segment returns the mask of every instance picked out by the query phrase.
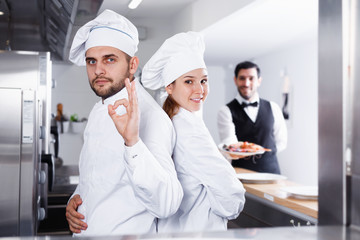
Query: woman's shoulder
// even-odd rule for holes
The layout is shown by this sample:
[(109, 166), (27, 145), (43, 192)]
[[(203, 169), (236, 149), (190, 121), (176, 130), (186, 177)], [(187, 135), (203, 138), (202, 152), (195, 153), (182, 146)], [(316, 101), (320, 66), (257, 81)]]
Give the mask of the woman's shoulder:
[(172, 121), (175, 129), (177, 129), (177, 132), (186, 134), (190, 132), (190, 133), (194, 133), (200, 130), (202, 125), (202, 119), (197, 116), (197, 115), (182, 108), (180, 108), (179, 112), (173, 117)]

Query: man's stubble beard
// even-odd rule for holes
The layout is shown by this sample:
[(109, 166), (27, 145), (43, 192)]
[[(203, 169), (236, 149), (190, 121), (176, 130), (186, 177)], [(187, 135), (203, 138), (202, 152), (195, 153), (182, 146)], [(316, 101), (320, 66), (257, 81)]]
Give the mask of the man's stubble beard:
[(242, 98), (243, 97), (245, 100), (248, 100), (252, 97), (250, 96), (245, 95), (241, 92), (241, 88), (243, 87), (238, 87), (238, 92)]
[[(92, 84), (90, 84), (91, 87), (95, 94), (100, 97), (104, 100), (114, 95), (122, 90), (125, 86), (125, 79), (130, 77), (130, 73), (128, 72), (127, 72), (125, 77), (119, 81), (115, 83), (113, 79), (105, 77), (98, 77), (92, 80)], [(106, 79), (110, 82), (112, 83), (111, 86), (106, 89), (104, 88), (100, 88), (100, 90), (95, 89), (93, 86), (97, 78)]]

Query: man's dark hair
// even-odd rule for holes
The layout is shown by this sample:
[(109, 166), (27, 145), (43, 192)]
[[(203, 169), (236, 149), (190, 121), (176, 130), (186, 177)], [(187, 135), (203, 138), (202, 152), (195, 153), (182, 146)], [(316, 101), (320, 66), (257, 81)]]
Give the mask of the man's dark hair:
[(258, 77), (258, 79), (261, 75), (260, 69), (257, 64), (254, 63), (249, 61), (245, 61), (243, 62), (242, 62), (238, 64), (237, 65), (235, 69), (235, 77), (237, 77), (239, 72), (241, 69), (245, 69), (256, 68), (257, 73)]

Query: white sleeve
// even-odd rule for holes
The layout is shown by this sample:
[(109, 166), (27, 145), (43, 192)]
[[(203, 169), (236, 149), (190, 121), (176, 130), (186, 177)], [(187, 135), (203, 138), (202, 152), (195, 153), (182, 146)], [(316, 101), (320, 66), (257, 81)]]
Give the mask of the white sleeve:
[(270, 102), (274, 118), (274, 135), (276, 143), (277, 151), (277, 152), (281, 152), (282, 151), (286, 148), (287, 144), (287, 130), (286, 123), (281, 110), (279, 106), (274, 102)]
[(77, 194), (80, 195), (79, 189), (79, 185), (78, 184), (74, 192), (68, 200), (67, 205), (71, 199)]
[(180, 205), (183, 195), (183, 191), (180, 183), (178, 180), (173, 161), (171, 156), (175, 139), (173, 128), (167, 124), (158, 119), (157, 122), (152, 119), (148, 119), (149, 125), (146, 129), (142, 129), (143, 136), (139, 142), (130, 147), (125, 147), (125, 159), (127, 163), (127, 173), (132, 183), (135, 194), (139, 200), (155, 217), (162, 218), (169, 217), (177, 211)]
[(232, 116), (230, 110), (227, 106), (222, 106), (218, 112), (217, 121), (219, 135), (221, 143), (229, 144), (232, 143), (238, 142), (238, 141), (235, 130), (235, 126), (232, 120)]
[(236, 176), (235, 170), (225, 158), (221, 154), (218, 150), (210, 134), (204, 134), (194, 127), (189, 133), (187, 139), (182, 139), (186, 150), (183, 157), (184, 168), (186, 168), (189, 174), (198, 179), (205, 188), (207, 192), (207, 199), (211, 206), (211, 210), (216, 214), (227, 219), (235, 219), (243, 209), (245, 201), (245, 190), (242, 184)]

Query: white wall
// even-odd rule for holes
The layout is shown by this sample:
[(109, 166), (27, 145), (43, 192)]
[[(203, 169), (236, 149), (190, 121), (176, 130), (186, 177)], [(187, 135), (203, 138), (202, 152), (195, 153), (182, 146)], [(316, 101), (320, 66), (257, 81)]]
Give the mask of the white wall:
[(219, 20), (233, 13), (239, 9), (255, 1), (253, 0), (227, 0), (225, 5), (223, 1), (215, 0), (197, 0), (183, 9), (175, 16), (173, 28), (175, 29), (175, 32), (192, 31), (200, 31), (214, 23)]
[[(57, 104), (62, 102), (63, 106), (63, 114), (69, 117), (74, 113), (78, 114), (79, 118), (87, 118), (95, 102), (100, 99), (94, 94), (89, 85), (85, 67), (80, 67), (63, 62), (53, 62), (52, 75), (56, 82), (56, 86), (52, 91), (52, 113), (56, 114)], [(81, 148), (83, 141), (82, 134), (77, 134), (70, 132), (59, 134), (59, 152), (58, 156), (64, 161), (64, 165), (77, 165)]]
[(262, 97), (273, 100), (282, 106), (282, 97), (278, 90), (282, 88), (282, 80), (280, 77), (280, 71), (286, 68), (292, 84), (290, 96), (290, 119), (287, 123), (288, 129), (288, 148), (279, 154), (279, 160), (282, 171), (290, 180), (301, 183), (311, 185), (317, 185), (318, 181), (318, 80), (317, 47), (317, 39), (293, 47), (271, 55), (266, 56), (256, 59), (257, 63), (262, 67), (264, 79), (260, 91)]
[(203, 111), (204, 121), (210, 132), (216, 144), (220, 142), (218, 134), (217, 129), (217, 113), (221, 106), (225, 104), (226, 94), (228, 87), (224, 84), (230, 79), (227, 75), (226, 69), (221, 66), (207, 66), (208, 70), (208, 77), (209, 87), (210, 91), (206, 100), (204, 104)]
[[(298, 44), (290, 48), (286, 49), (251, 60), (258, 64), (262, 71), (263, 82), (259, 89), (259, 93), (262, 98), (276, 102), (282, 108), (282, 95), (283, 79), (280, 74), (285, 68), (292, 83), (290, 97), (290, 118), (287, 122), (288, 132), (288, 145), (287, 149), (278, 154), (280, 166), (283, 175), (287, 176), (290, 180), (307, 185), (317, 185), (318, 159), (317, 154), (318, 144), (318, 129), (317, 86), (318, 82), (317, 77), (317, 43), (316, 39)], [(235, 66), (209, 66), (210, 85), (211, 91), (204, 108), (204, 120), (216, 142), (219, 143), (219, 140), (216, 123), (216, 114), (220, 107), (233, 99), (236, 93), (236, 89), (233, 80)]]
[(139, 65), (141, 70), (145, 64), (160, 46), (164, 41), (166, 39), (175, 34), (174, 30), (173, 25), (169, 20), (165, 20), (161, 18), (140, 18), (136, 19), (130, 19), (136, 27), (141, 27), (145, 25), (145, 23), (150, 22), (152, 23), (152, 27), (146, 27), (146, 40), (140, 40), (138, 48), (138, 52), (136, 54), (140, 60)]

